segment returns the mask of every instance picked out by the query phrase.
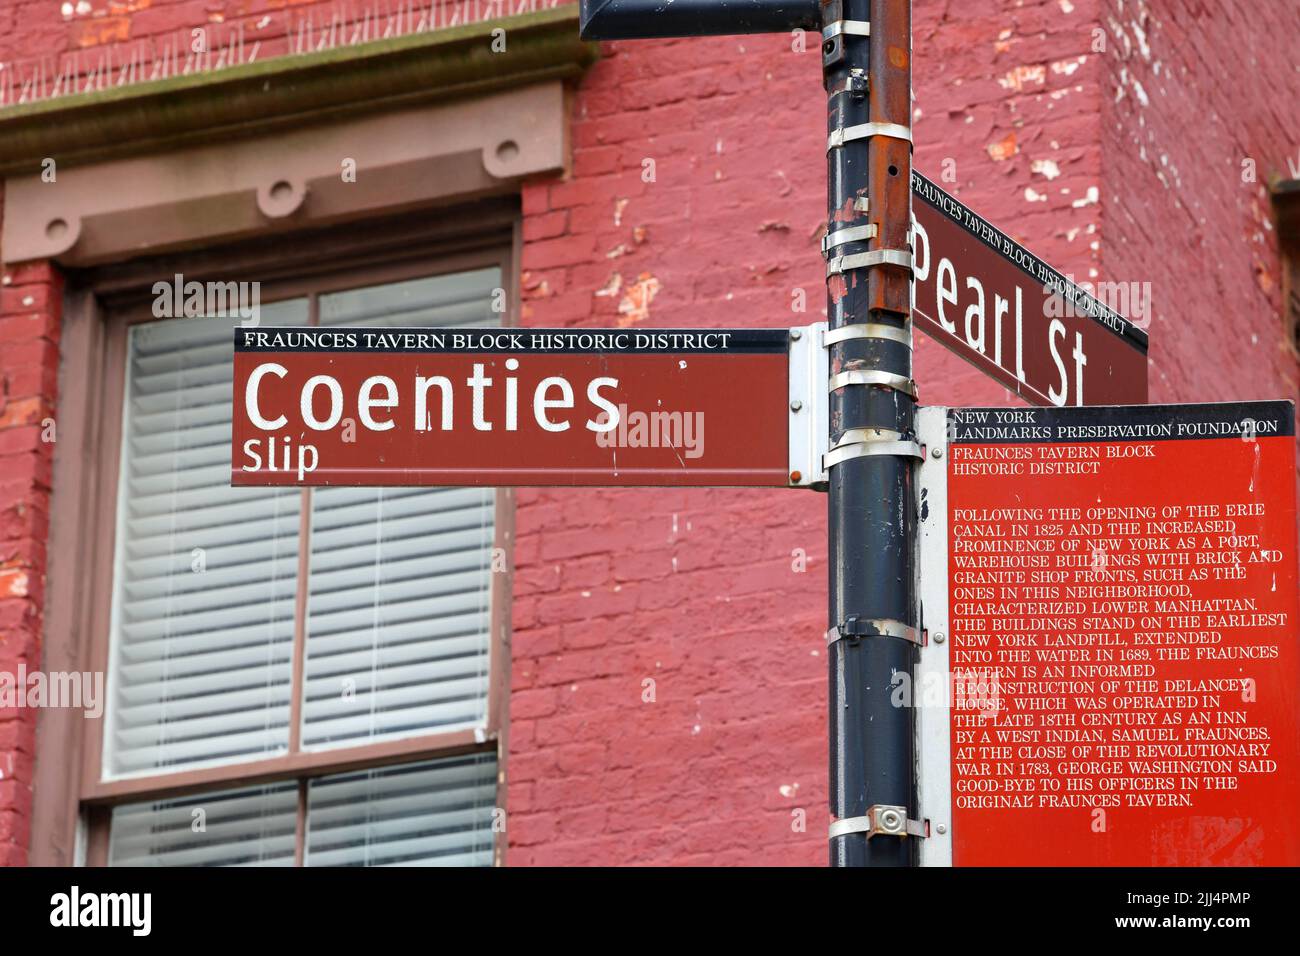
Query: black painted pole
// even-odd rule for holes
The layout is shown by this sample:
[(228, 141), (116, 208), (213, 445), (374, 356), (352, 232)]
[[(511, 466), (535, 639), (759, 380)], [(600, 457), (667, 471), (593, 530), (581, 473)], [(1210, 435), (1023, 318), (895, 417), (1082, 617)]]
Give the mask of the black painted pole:
[(828, 98), (828, 340), (831, 351), (829, 530), (830, 598), (829, 667), (831, 866), (906, 866), (915, 864), (917, 802), (913, 708), (893, 705), (896, 675), (906, 675), (908, 693), (919, 655), (914, 470), (920, 450), (915, 444), (910, 307), (910, 0), (832, 0), (823, 3), (823, 69)]
[(919, 644), (914, 470), (920, 450), (916, 443), (910, 307), (911, 45), (910, 0), (581, 0), (581, 35), (586, 39), (620, 39), (821, 30), (824, 80), (828, 96), (828, 232), (823, 250), (827, 258), (830, 446), (826, 459), (829, 477), (830, 628), (827, 635), (830, 676), (830, 859), (833, 866), (905, 866), (915, 864), (915, 838), (923, 833), (918, 822), (912, 700), (895, 707), (895, 691), (911, 695)]
[(582, 0), (580, 11), (580, 34), (583, 39), (640, 39), (785, 32), (800, 29), (816, 32), (820, 21), (819, 0)]

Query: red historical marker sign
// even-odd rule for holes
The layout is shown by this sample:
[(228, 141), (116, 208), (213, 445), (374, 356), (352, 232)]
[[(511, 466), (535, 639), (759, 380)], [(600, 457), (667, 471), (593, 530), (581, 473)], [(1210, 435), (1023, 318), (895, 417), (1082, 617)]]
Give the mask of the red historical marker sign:
[[(1288, 402), (1074, 409), (955, 409), (947, 411), (947, 454), (923, 475), (923, 585), (930, 642), (922, 652), (924, 673), (934, 674), (945, 655), (948, 697), (941, 721), (923, 699), (918, 718), (931, 749), (921, 776), (931, 825), (947, 824), (934, 852), (946, 846), (954, 865), (1295, 865), (1300, 863), (1300, 726), (1294, 406)], [(936, 535), (946, 520), (946, 545)], [(947, 774), (947, 793), (935, 783)]]
[[(913, 171), (914, 262), (913, 313), (915, 325), (1033, 404), (1065, 406), (1144, 403), (1147, 395), (1147, 337), (1144, 331), (1018, 244), (926, 178)], [(1128, 284), (1107, 287), (1122, 294), (1122, 303), (1143, 301), (1139, 291)]]
[(236, 485), (674, 485), (784, 486), (790, 484), (788, 330), (399, 329), (310, 327), (236, 329), (231, 482)]

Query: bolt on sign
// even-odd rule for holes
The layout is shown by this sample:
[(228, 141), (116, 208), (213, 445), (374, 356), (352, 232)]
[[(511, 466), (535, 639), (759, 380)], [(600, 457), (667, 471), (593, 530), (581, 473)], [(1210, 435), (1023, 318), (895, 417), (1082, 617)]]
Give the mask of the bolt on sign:
[(926, 635), (912, 698), (917, 707), (921, 805), (930, 828), (920, 853), (924, 865), (1300, 865), (1300, 738), (1295, 441), (1295, 407), (1290, 401), (1199, 405), (1012, 409), (924, 409), (919, 435), (930, 452), (920, 474), (922, 597)]
[(709, 330), (263, 328), (235, 329), (231, 484), (236, 485), (557, 485), (774, 486), (807, 485), (821, 477), (816, 447), (817, 412), (791, 397), (791, 368), (801, 395), (817, 327), (805, 330)]
[[(1147, 334), (1115, 310), (1038, 258), (925, 177), (913, 171), (913, 315), (916, 326), (1032, 404), (1063, 406), (1145, 403), (1147, 394)], [(1103, 296), (1126, 309), (1142, 309), (1144, 319), (1150, 318), (1138, 284), (1109, 283)]]

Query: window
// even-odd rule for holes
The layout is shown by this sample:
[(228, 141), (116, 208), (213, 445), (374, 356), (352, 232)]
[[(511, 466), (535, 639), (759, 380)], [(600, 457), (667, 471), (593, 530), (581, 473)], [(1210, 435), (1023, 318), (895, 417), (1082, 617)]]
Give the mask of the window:
[[(484, 866), (492, 863), (493, 845), (490, 808), (496, 801), (496, 768), (493, 756), (480, 754), (381, 769), (322, 776), (307, 781), (305, 865), (315, 866), (413, 865), (433, 862), (457, 866)], [(120, 805), (112, 811), (109, 863), (123, 866), (293, 866), (295, 861), (299, 787), (292, 782), (217, 792), (168, 800)]]
[(1283, 273), (1283, 314), (1285, 326), (1285, 334), (1289, 344), (1298, 357), (1300, 354), (1300, 238), (1283, 250), (1282, 261)]
[[(139, 292), (116, 287), (104, 300), (106, 394), (117, 372), (122, 401), (103, 402), (103, 456), (114, 503), (95, 542), (114, 542), (99, 583), (105, 639), (90, 648), (107, 673), (107, 706), (85, 745), (81, 803), (88, 814), (87, 862), (115, 865), (490, 865), (494, 860), (508, 583), (495, 554), (509, 543), (509, 492), (475, 488), (232, 488), (229, 483), (234, 316), (157, 319)], [(509, 233), (479, 228), (472, 242), (443, 241), (389, 256), (289, 254), (299, 268), (271, 267), (264, 256), (253, 270), (277, 276), (261, 285), (261, 325), (440, 326), (500, 324), (498, 289), (510, 287)], [(195, 257), (193, 267), (226, 282), (211, 258)], [(148, 279), (155, 262), (126, 272)]]
[(1296, 355), (1300, 359), (1300, 179), (1289, 179), (1274, 184), (1272, 194), (1277, 223), (1282, 273), (1282, 311), (1285, 339)]

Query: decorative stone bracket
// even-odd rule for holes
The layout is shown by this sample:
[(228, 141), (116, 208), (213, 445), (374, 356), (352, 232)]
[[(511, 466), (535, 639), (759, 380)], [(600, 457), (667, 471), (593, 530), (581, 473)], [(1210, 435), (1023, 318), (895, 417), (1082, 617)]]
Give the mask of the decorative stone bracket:
[(389, 113), (374, 118), (299, 130), (269, 139), (256, 139), (60, 170), (53, 184), (36, 175), (11, 178), (6, 183), (2, 249), (5, 262), (52, 258), (65, 265), (84, 266), (253, 235), (345, 221), (379, 213), (393, 213), (451, 198), (462, 200), (509, 190), (523, 177), (563, 170), (565, 162), (564, 92), (561, 83), (553, 82), (455, 104)]
[[(564, 79), (578, 76), (595, 58), (595, 47), (577, 40), (577, 5), (507, 19), (137, 85), (0, 109), (0, 168), (7, 171), (0, 256), (6, 263), (49, 258), (75, 267), (275, 231), (296, 229), (507, 191), (525, 177), (561, 171), (567, 156)], [(507, 28), (506, 53), (491, 53), (492, 29)], [(54, 182), (41, 177), (44, 158), (54, 159)]]

